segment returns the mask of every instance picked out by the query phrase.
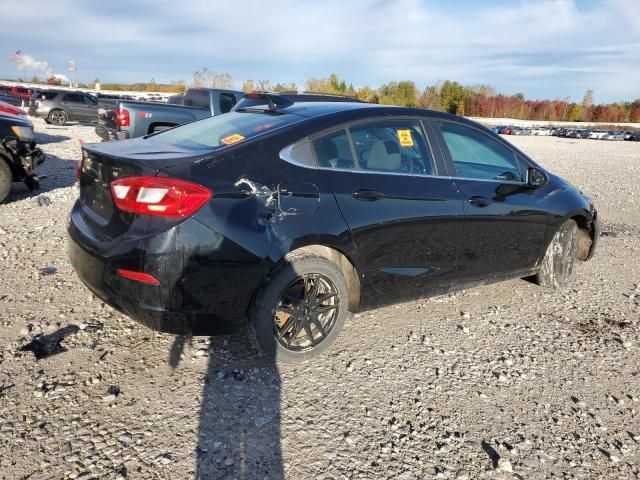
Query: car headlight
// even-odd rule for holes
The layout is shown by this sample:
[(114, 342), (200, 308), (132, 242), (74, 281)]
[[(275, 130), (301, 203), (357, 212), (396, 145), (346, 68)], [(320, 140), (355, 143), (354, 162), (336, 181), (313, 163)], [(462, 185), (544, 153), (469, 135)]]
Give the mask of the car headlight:
[(11, 129), (15, 136), (22, 140), (34, 140), (35, 136), (33, 128), (24, 126), (12, 126)]

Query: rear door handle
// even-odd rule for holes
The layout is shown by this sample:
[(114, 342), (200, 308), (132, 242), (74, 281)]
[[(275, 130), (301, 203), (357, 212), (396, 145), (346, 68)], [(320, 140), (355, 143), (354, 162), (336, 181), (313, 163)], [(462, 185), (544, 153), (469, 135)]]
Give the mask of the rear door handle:
[(383, 193), (372, 190), (363, 189), (357, 190), (352, 192), (352, 195), (355, 199), (365, 201), (374, 201), (382, 199), (385, 197)]
[(491, 202), (490, 200), (484, 197), (477, 196), (473, 196), (468, 199), (468, 203), (474, 206), (482, 208), (488, 206)]

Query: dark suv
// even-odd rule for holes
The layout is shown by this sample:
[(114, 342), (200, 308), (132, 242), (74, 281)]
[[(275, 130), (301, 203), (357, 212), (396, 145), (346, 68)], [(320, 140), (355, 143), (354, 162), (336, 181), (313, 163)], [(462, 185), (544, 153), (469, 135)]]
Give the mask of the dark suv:
[(78, 92), (55, 90), (39, 92), (31, 98), (28, 114), (33, 116), (44, 118), (46, 122), (56, 125), (64, 125), (69, 121), (97, 120), (98, 112), (98, 99), (93, 95), (82, 92)]

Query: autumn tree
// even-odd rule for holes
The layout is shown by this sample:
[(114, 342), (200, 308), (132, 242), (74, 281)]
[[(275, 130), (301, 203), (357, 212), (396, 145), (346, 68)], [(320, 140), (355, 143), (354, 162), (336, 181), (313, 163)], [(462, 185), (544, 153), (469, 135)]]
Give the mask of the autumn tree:
[(158, 90), (158, 85), (155, 80), (156, 79), (152, 78), (146, 87), (146, 91), (151, 92), (157, 92)]
[(254, 83), (253, 80), (247, 80), (243, 82), (242, 89), (245, 93), (249, 93), (255, 91)]
[(209, 70), (209, 69), (205, 67), (201, 69), (193, 72), (193, 84), (195, 88), (202, 88), (206, 87), (210, 88), (227, 89), (232, 89), (234, 85), (233, 77), (228, 73), (217, 73)]

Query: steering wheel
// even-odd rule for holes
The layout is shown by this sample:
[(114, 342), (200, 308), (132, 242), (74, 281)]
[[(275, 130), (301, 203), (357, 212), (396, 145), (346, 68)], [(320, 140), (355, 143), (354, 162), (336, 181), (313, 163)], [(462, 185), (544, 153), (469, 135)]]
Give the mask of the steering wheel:
[(414, 158), (406, 155), (402, 155), (401, 159), (401, 163), (400, 172), (408, 174), (424, 174), (424, 166), (421, 162)]

